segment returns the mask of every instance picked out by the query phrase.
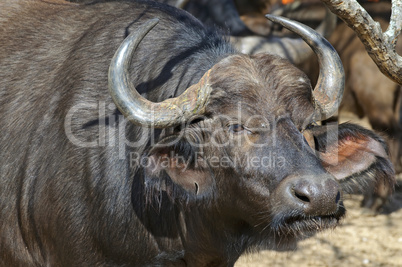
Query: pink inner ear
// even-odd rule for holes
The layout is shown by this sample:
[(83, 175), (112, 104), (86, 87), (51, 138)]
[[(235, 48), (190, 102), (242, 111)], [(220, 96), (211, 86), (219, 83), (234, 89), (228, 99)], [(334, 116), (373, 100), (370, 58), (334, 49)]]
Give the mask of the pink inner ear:
[(343, 179), (366, 170), (376, 161), (376, 156), (383, 157), (387, 157), (386, 151), (381, 144), (372, 138), (362, 137), (359, 138), (348, 136), (339, 141), (337, 145), (330, 145), (325, 153), (319, 153), (319, 156), (325, 169), (338, 179)]

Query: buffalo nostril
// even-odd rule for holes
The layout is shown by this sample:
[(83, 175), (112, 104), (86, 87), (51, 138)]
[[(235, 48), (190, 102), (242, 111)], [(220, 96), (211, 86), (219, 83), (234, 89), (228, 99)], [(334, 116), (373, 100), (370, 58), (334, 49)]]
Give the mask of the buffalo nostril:
[(338, 192), (336, 196), (335, 202), (337, 205), (340, 200), (341, 196), (341, 195), (339, 191)]
[(342, 193), (340, 190), (338, 182), (331, 179), (333, 177), (319, 176), (303, 176), (301, 177), (290, 177), (284, 183), (285, 194), (283, 199), (289, 206), (293, 210), (301, 212), (301, 214), (311, 216), (322, 216), (334, 214), (338, 211), (340, 202), (341, 204)]
[(304, 202), (310, 203), (308, 202), (310, 202), (310, 198), (306, 195), (301, 192), (294, 191), (294, 195), (299, 199)]

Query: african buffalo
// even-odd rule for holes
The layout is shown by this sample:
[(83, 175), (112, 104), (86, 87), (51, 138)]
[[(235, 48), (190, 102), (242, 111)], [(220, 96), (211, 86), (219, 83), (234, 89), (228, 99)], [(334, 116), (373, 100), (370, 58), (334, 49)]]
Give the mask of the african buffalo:
[(321, 68), (320, 80), (313, 91), (307, 76), (287, 61), (271, 54), (245, 55), (238, 52), (215, 31), (209, 31), (193, 17), (176, 8), (150, 1), (110, 1), (84, 5), (78, 5), (59, 0), (8, 0), (0, 2), (0, 113), (2, 117), (0, 143), (0, 266), (155, 266), (159, 265), (232, 266), (241, 254), (251, 250), (268, 249), (292, 249), (298, 240), (306, 238), (322, 230), (335, 227), (344, 215), (343, 194), (361, 187), (373, 190), (380, 185), (394, 186), (393, 171), (384, 142), (372, 132), (355, 125), (318, 126), (316, 122), (332, 115), (337, 110), (343, 90), (343, 71), (338, 56), (326, 41), (309, 29), (281, 18), (269, 18), (292, 29), (308, 41), (317, 53)]

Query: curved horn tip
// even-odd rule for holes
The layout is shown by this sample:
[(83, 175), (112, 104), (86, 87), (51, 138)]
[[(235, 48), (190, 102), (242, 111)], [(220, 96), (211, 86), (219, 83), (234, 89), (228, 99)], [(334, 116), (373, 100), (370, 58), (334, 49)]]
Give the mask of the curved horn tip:
[(269, 14), (266, 14), (265, 17), (273, 22), (280, 23), (285, 20), (291, 21), (289, 19), (282, 16)]
[[(136, 36), (134, 35), (139, 34), (141, 35), (146, 34), (152, 30), (159, 22), (159, 18), (153, 18), (148, 20), (142, 24), (141, 25), (140, 29), (136, 29), (131, 32), (128, 36)], [(130, 42), (131, 42), (129, 37), (127, 39), (122, 42), (124, 43), (125, 41)]]
[[(148, 20), (143, 24), (142, 25), (145, 31), (149, 32), (152, 29), (159, 23), (159, 18), (153, 18)], [(132, 32), (135, 33), (135, 32), (136, 31)]]
[(291, 31), (297, 34), (306, 42), (310, 45), (309, 43), (311, 39), (321, 39), (322, 36), (316, 31), (308, 26), (300, 22), (281, 16), (274, 15), (270, 14), (266, 14), (265, 17), (269, 20), (275, 23), (277, 23), (281, 25)]
[(154, 18), (149, 20), (144, 24), (148, 25), (152, 25), (152, 26), (156, 25), (159, 21), (159, 18)]
[(148, 20), (142, 25), (155, 25), (159, 22), (159, 18), (153, 18)]

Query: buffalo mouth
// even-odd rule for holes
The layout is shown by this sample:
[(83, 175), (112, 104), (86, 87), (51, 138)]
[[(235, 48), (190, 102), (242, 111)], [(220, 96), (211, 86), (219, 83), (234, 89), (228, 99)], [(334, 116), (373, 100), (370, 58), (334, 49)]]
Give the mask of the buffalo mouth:
[(273, 221), (271, 225), (271, 229), (275, 232), (278, 237), (285, 237), (289, 238), (302, 239), (309, 237), (321, 231), (328, 229), (333, 229), (339, 225), (340, 221), (344, 216), (346, 212), (342, 205), (335, 214), (325, 215), (312, 216), (300, 214), (295, 213), (291, 212), (288, 214), (282, 214), (282, 216), (276, 216)]

